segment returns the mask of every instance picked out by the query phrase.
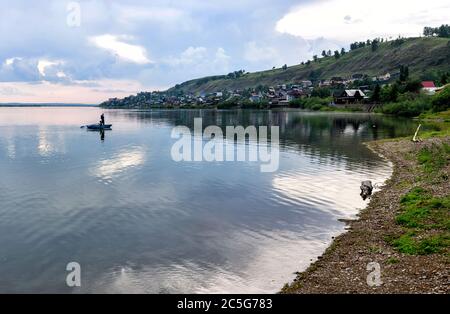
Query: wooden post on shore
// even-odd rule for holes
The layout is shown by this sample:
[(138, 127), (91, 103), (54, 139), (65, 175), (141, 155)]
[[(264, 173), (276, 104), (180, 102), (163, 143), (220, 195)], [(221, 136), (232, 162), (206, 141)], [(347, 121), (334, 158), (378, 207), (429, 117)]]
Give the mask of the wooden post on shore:
[(415, 133), (413, 138), (413, 142), (418, 142), (422, 141), (418, 138), (418, 134), (420, 129), (422, 125), (420, 123)]

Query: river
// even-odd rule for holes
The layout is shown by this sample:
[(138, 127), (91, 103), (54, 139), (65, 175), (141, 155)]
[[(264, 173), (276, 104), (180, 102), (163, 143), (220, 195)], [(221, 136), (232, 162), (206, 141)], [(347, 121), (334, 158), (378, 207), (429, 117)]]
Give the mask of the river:
[[(294, 110), (264, 111), (166, 110), (141, 111), (135, 110), (102, 110), (98, 108), (47, 107), (25, 108), (0, 108), (0, 292), (118, 293), (271, 293), (279, 291), (285, 283), (295, 279), (294, 272), (304, 269), (323, 252), (335, 236), (343, 232), (346, 226), (339, 219), (351, 219), (368, 204), (359, 197), (359, 183), (365, 179), (380, 184), (391, 175), (391, 165), (361, 144), (365, 141), (413, 134), (417, 124), (413, 121), (376, 115), (349, 113), (313, 113)], [(260, 162), (200, 162), (174, 161), (170, 151), (176, 141), (170, 136), (174, 126), (186, 126), (192, 130), (196, 116), (203, 118), (203, 127), (214, 125), (224, 128), (228, 125), (279, 126), (279, 169), (274, 172), (261, 172)], [(66, 285), (67, 267), (68, 262), (77, 262), (81, 267), (81, 287), (71, 288)], [(104, 133), (90, 132), (79, 126), (97, 122), (102, 111), (113, 129)], [(253, 143), (237, 143), (233, 144), (245, 147)]]

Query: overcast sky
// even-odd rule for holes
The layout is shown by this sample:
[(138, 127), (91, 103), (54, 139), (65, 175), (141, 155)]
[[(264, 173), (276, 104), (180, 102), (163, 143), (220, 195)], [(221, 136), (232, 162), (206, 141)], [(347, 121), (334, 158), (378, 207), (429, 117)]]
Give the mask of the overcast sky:
[(125, 1), (103, 0), (69, 1), (57, 0), (0, 0), (0, 102), (63, 102), (96, 103), (111, 97), (121, 97), (141, 91), (162, 90), (189, 79), (210, 75), (224, 74), (239, 69), (254, 71), (299, 63), (326, 49), (348, 48), (350, 42), (376, 37), (419, 36), (424, 26), (437, 26), (450, 21), (450, 0), (436, 0), (425, 2), (421, 0), (271, 0), (182, 0), (177, 1), (147, 0), (129, 0)]

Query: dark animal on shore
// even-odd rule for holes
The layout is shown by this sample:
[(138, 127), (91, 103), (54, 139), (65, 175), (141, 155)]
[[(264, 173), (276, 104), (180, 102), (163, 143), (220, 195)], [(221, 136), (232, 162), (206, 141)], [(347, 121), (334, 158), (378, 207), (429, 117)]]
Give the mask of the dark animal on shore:
[(365, 200), (371, 196), (373, 191), (373, 186), (371, 181), (365, 181), (361, 183), (361, 188), (360, 186), (361, 192), (361, 194), (360, 194), (363, 199), (364, 200)]

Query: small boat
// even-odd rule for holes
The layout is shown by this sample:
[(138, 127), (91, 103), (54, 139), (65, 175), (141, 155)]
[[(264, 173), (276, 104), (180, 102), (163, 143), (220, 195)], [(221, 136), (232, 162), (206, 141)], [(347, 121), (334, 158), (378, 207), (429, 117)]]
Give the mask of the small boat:
[(110, 130), (112, 126), (112, 124), (107, 124), (103, 125), (99, 124), (95, 124), (91, 125), (87, 125), (86, 128), (89, 130)]

